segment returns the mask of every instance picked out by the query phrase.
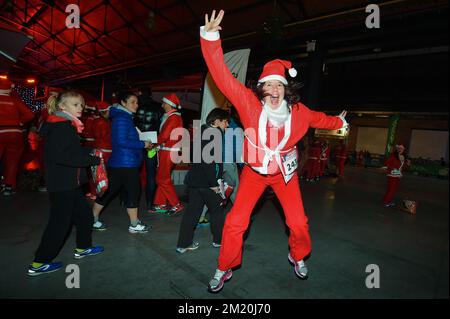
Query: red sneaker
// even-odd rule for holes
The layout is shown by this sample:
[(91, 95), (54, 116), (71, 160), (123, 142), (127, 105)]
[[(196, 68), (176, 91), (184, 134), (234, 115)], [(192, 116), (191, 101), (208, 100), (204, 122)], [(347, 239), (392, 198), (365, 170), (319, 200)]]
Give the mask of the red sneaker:
[(182, 203), (179, 203), (169, 209), (167, 212), (167, 215), (172, 216), (179, 213), (179, 212), (183, 211), (185, 207), (184, 206)]

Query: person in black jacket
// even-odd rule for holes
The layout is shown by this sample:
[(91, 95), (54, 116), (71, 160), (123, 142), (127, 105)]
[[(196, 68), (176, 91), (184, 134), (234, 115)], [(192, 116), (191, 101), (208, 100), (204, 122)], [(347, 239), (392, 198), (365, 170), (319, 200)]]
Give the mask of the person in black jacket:
[(28, 275), (34, 276), (55, 271), (62, 267), (62, 262), (52, 262), (63, 245), (67, 235), (73, 223), (76, 227), (76, 248), (73, 256), (78, 259), (103, 252), (103, 246), (92, 247), (91, 229), (93, 218), (90, 208), (81, 189), (81, 185), (87, 181), (85, 166), (100, 165), (100, 158), (90, 155), (92, 149), (81, 147), (79, 134), (84, 127), (80, 119), (85, 101), (79, 93), (67, 91), (51, 97), (48, 102), (49, 116), (40, 131), (45, 141), (44, 157), (45, 175), (51, 204), (49, 222), (44, 232), (39, 246), (35, 254), (34, 262), (28, 267)]
[[(161, 104), (153, 100), (150, 88), (141, 88), (138, 93), (138, 99), (139, 107), (135, 116), (135, 123), (141, 132), (154, 131), (158, 132), (161, 123), (162, 111)], [(156, 157), (156, 152), (145, 149), (144, 152), (144, 157), (146, 173), (146, 181), (145, 192), (147, 209), (149, 209), (152, 205), (156, 189), (157, 155)]]
[[(203, 208), (205, 204), (209, 211), (210, 216), (211, 230), (213, 237), (213, 246), (217, 248), (221, 245), (222, 230), (224, 223), (224, 210), (221, 204), (220, 190), (218, 180), (222, 178), (223, 172), (222, 155), (223, 135), (223, 131), (228, 127), (229, 115), (227, 111), (216, 108), (209, 113), (206, 120), (206, 124), (201, 127), (201, 163), (193, 163), (186, 179), (188, 190), (189, 203), (181, 221), (177, 249), (177, 253), (184, 253), (190, 250), (194, 250), (199, 247), (199, 243), (193, 241), (194, 233), (195, 229)], [(214, 143), (212, 148), (213, 154), (204, 152), (207, 145), (209, 149), (212, 145), (209, 143)]]

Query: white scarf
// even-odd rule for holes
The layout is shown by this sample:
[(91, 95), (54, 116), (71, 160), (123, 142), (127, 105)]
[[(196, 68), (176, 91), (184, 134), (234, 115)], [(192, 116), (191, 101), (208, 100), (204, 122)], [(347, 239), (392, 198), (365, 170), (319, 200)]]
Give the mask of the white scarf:
[(289, 111), (286, 100), (283, 100), (280, 106), (276, 109), (275, 110), (270, 107), (267, 103), (264, 103), (263, 108), (267, 115), (269, 122), (276, 127), (280, 127), (284, 126), (284, 125), (287, 120), (289, 116)]

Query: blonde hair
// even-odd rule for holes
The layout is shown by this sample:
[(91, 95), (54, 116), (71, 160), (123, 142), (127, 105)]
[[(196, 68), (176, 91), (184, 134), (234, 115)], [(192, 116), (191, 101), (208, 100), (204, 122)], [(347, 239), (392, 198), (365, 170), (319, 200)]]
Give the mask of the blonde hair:
[(84, 106), (85, 102), (83, 97), (80, 93), (73, 91), (62, 91), (64, 92), (56, 93), (51, 93), (46, 105), (49, 114), (53, 114), (58, 111), (60, 111), (60, 105), (65, 103), (66, 99), (73, 97), (77, 97), (81, 98), (83, 106)]

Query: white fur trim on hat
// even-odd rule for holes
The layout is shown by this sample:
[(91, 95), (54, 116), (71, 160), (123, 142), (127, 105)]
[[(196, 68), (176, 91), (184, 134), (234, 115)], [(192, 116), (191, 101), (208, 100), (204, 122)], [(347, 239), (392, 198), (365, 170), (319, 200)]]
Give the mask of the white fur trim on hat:
[(257, 82), (262, 83), (263, 83), (270, 80), (277, 80), (281, 82), (285, 85), (289, 84), (288, 83), (286, 79), (286, 78), (283, 77), (279, 75), (270, 75), (265, 77), (264, 77)]
[(181, 106), (176, 105), (176, 104), (169, 100), (164, 97), (162, 100), (163, 102), (175, 108), (179, 108)]

